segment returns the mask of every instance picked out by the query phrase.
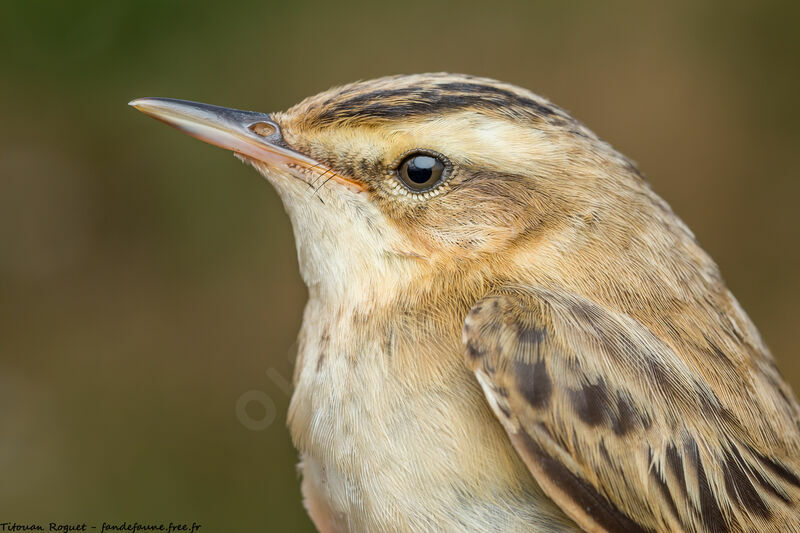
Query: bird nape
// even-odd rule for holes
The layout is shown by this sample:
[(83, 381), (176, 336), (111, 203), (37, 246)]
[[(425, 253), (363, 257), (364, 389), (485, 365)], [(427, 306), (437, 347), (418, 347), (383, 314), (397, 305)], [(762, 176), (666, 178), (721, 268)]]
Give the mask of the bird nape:
[(309, 98), (282, 113), (253, 113), (177, 100), (148, 98), (131, 101), (132, 106), (196, 137), (229, 150), (263, 174), (279, 193), (293, 226), (301, 274), (310, 292), (301, 328), (289, 427), (300, 454), (304, 502), (321, 532), (685, 531), (690, 532), (800, 531), (800, 408), (753, 324), (725, 286), (717, 267), (666, 203), (651, 190), (632, 163), (563, 110), (529, 91), (490, 79), (441, 73), (390, 77), (346, 85)]

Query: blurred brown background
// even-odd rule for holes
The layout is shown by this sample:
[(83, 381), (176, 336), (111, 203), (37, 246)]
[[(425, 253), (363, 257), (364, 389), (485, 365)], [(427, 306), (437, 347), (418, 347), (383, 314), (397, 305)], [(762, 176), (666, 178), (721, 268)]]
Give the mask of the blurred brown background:
[(756, 322), (788, 379), (800, 390), (797, 325), (800, 290), (800, 209), (800, 127), (800, 4), (795, 2), (677, 3), (504, 2), (394, 3), (301, 2), (76, 0), (72, 2), (3, 2), (0, 6), (0, 420), (0, 521), (198, 521), (209, 531), (312, 531), (300, 504), (294, 454), (284, 425), (291, 352), (306, 294), (298, 275), (290, 226), (272, 189), (254, 172), (220, 151), (162, 126), (127, 107), (126, 101), (139, 96), (169, 96), (262, 111), (279, 110), (334, 84), (387, 74), (445, 70), (495, 77), (522, 85), (555, 100), (634, 160), (719, 263), (729, 285)]

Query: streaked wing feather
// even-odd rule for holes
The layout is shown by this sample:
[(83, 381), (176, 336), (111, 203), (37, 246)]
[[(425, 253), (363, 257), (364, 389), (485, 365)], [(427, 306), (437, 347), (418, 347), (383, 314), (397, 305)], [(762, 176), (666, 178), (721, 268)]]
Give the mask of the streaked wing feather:
[(585, 530), (602, 532), (684, 531), (710, 533), (749, 531), (800, 531), (800, 487), (797, 457), (792, 457), (785, 442), (771, 436), (764, 428), (787, 432), (797, 445), (797, 420), (772, 420), (759, 427), (749, 427), (721, 402), (717, 391), (656, 335), (629, 316), (612, 312), (572, 293), (536, 288), (509, 287), (478, 301), (464, 323), (465, 356), (515, 447), (542, 488)]

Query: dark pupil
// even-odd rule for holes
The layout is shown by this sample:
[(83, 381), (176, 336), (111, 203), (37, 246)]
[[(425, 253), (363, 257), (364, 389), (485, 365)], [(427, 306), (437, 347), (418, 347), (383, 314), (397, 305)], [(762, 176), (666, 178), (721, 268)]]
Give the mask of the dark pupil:
[(433, 174), (434, 168), (437, 162), (435, 158), (428, 156), (416, 156), (409, 161), (407, 168), (407, 174), (410, 180), (418, 184), (423, 184), (430, 180)]

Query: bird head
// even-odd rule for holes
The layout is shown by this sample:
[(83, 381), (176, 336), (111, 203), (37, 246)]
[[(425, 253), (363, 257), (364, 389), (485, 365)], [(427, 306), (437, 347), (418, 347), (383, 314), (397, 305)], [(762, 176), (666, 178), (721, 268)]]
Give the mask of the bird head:
[(596, 253), (585, 253), (600, 241), (610, 241), (606, 230), (624, 235), (660, 217), (656, 211), (668, 209), (646, 186), (631, 163), (560, 108), (526, 90), (490, 79), (448, 74), (427, 74), (381, 78), (335, 88), (304, 100), (287, 111), (268, 114), (248, 112), (171, 99), (145, 98), (130, 102), (134, 107), (198, 138), (227, 149), (262, 173), (277, 190), (293, 223), (302, 277), (313, 294), (377, 303), (410, 284), (434, 286), (445, 276), (481, 284), (490, 279), (525, 277), (525, 271), (555, 277), (577, 268), (574, 253), (581, 253), (588, 263), (614, 254), (613, 244)]

